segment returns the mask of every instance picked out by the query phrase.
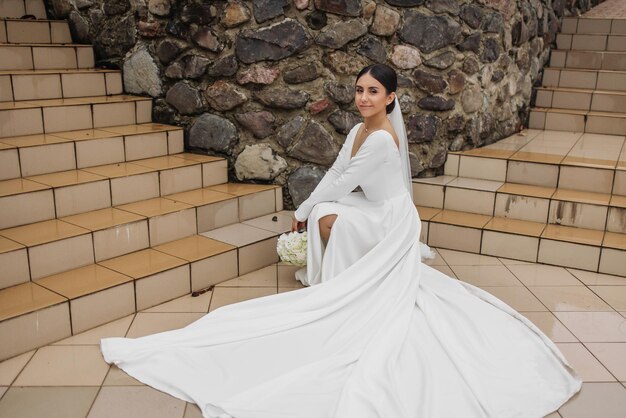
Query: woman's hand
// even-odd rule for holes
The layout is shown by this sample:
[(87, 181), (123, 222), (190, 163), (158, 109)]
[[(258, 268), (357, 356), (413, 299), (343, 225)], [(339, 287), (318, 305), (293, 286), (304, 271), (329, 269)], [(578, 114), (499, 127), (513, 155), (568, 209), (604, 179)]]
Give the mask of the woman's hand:
[(291, 232), (296, 232), (302, 229), (305, 229), (306, 231), (307, 225), (307, 221), (301, 222), (296, 219), (292, 217), (292, 223)]

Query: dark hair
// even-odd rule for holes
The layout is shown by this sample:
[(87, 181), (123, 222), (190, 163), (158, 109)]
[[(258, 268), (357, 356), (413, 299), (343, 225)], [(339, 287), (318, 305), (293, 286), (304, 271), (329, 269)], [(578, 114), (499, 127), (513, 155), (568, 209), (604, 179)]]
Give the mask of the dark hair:
[[(369, 74), (384, 86), (387, 94), (389, 94), (396, 91), (397, 87), (397, 75), (394, 69), (384, 64), (373, 64), (362, 69), (357, 75), (356, 80), (357, 82), (364, 74)], [(386, 113), (388, 114), (392, 112), (395, 106), (395, 99), (386, 108)]]

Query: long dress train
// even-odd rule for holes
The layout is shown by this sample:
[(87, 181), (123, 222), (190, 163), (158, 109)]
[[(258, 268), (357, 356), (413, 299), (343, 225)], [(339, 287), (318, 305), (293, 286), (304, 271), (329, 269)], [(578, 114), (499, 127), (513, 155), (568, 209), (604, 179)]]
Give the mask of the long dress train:
[[(352, 160), (350, 154), (357, 126), (351, 131), (332, 169), (295, 215), (309, 220), (308, 266), (297, 277), (311, 287), (221, 307), (184, 328), (136, 339), (103, 338), (101, 348), (106, 361), (114, 364), (141, 381), (181, 399), (198, 404), (204, 417), (274, 418), (540, 418), (552, 412), (579, 390), (582, 383), (555, 345), (526, 318), (495, 297), (471, 285), (448, 277), (420, 262), (419, 237), (421, 222), (400, 175), (398, 150), (390, 134), (383, 131), (372, 132)], [(338, 215), (326, 248), (317, 232), (317, 219), (331, 212)], [(358, 183), (364, 192), (350, 193)]]

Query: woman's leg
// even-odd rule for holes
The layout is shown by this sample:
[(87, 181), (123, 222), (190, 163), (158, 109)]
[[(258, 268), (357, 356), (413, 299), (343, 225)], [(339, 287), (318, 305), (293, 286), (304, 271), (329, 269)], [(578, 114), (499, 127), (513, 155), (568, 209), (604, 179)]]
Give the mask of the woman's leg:
[(331, 230), (334, 223), (338, 216), (334, 214), (330, 214), (320, 218), (318, 222), (319, 224), (320, 235), (325, 242), (327, 242), (330, 236)]

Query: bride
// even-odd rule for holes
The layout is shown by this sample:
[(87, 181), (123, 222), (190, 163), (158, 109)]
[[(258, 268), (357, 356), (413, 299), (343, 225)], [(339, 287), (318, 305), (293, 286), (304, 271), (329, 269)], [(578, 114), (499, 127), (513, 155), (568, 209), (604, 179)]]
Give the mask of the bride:
[[(420, 262), (420, 220), (412, 201), (407, 142), (396, 93), (397, 80), (394, 70), (378, 64), (364, 68), (357, 77), (355, 103), (364, 119), (348, 135), (335, 163), (308, 199), (296, 210), (293, 229), (309, 228), (308, 266), (297, 273), (297, 279), (311, 286), (295, 291), (250, 300), (220, 308), (184, 328), (136, 339), (112, 338), (102, 339), (101, 348), (104, 358), (144, 383), (199, 406), (204, 418), (540, 418), (554, 411), (580, 389), (581, 381), (555, 345), (531, 322), (496, 297), (469, 284), (452, 279)], [(352, 192), (359, 185), (363, 192)]]

